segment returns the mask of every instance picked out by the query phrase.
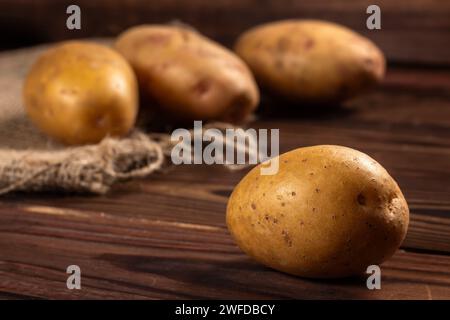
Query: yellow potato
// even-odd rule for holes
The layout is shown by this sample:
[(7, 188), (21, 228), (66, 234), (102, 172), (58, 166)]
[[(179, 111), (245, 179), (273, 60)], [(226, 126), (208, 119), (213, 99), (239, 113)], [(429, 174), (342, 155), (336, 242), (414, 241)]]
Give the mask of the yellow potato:
[(215, 119), (236, 122), (241, 122), (256, 108), (259, 101), (259, 93), (252, 75), (247, 66), (232, 52), (196, 32), (182, 27), (154, 25), (144, 25), (129, 29), (120, 35), (116, 43), (116, 47), (132, 65), (137, 75), (142, 95), (172, 119), (189, 121), (196, 120), (208, 120)]
[(235, 188), (229, 200), (227, 210), (227, 222), (228, 228), (242, 250), (261, 263), (281, 271), (300, 276), (318, 278), (330, 278), (350, 276), (365, 272), (369, 265), (381, 263), (393, 255), (405, 237), (409, 220), (409, 210), (404, 197), (397, 184), (383, 167), (364, 153), (346, 147), (323, 145), (296, 149), (279, 156), (279, 172), (274, 175), (260, 175), (260, 165), (250, 171)]
[(108, 47), (88, 42), (70, 41), (50, 49), (43, 54), (32, 67), (25, 81), (23, 92), (25, 106), (27, 113), (31, 119), (40, 129), (51, 137), (66, 144), (75, 144), (96, 143), (107, 135), (118, 136), (126, 134), (134, 125), (138, 107), (138, 90), (137, 81), (132, 69), (123, 57)]
[(347, 28), (333, 23), (313, 20), (288, 20), (258, 26), (244, 33), (238, 40), (235, 46), (235, 51), (249, 66), (259, 83), (273, 93), (289, 100), (314, 104), (328, 104), (337, 103), (365, 91), (382, 80), (385, 70), (385, 60), (381, 51), (370, 41)]

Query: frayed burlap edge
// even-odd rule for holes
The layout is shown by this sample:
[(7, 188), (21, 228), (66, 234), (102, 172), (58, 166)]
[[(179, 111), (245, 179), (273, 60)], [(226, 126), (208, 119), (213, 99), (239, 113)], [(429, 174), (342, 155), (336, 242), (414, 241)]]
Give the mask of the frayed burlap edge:
[(5, 194), (14, 191), (47, 191), (54, 190), (70, 192), (83, 192), (101, 194), (107, 192), (113, 183), (120, 179), (146, 176), (161, 168), (164, 158), (162, 147), (143, 133), (137, 132), (124, 139), (106, 138), (97, 145), (84, 146), (55, 151), (0, 150), (0, 194)]
[[(16, 191), (34, 192), (39, 191), (61, 191), (68, 192), (102, 194), (106, 193), (115, 182), (132, 178), (141, 178), (149, 175), (162, 168), (164, 164), (170, 165), (171, 161), (169, 160), (172, 148), (178, 142), (172, 142), (169, 134), (146, 134), (137, 130), (127, 138), (106, 138), (96, 145), (83, 146), (49, 151), (0, 149), (0, 195)], [(226, 123), (211, 123), (204, 128), (216, 128), (223, 131), (230, 128), (238, 128)], [(243, 146), (231, 141), (223, 140), (225, 147), (232, 142), (233, 148), (244, 148), (247, 155), (256, 150), (249, 150), (248, 144)], [(224, 164), (229, 170), (238, 170), (247, 167), (247, 165)]]

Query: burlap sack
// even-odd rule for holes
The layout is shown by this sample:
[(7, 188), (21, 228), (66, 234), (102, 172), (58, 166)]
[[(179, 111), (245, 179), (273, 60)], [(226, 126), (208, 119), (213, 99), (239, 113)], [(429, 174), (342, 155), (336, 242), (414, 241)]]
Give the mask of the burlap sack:
[[(121, 139), (105, 138), (100, 144), (70, 148), (60, 145), (49, 139), (39, 132), (26, 117), (22, 104), (22, 82), (31, 65), (47, 46), (40, 46), (33, 48), (0, 53), (0, 195), (13, 191), (38, 191), (55, 190), (73, 192), (106, 193), (113, 183), (119, 180), (146, 176), (161, 168), (170, 153), (171, 144), (169, 135), (145, 134), (137, 130), (126, 137)], [(228, 125), (219, 124), (224, 128)]]

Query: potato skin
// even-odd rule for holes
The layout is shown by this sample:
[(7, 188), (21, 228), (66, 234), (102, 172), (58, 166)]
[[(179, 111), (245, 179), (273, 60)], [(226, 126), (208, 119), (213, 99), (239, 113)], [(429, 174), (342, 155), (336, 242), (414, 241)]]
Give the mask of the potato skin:
[(56, 46), (43, 53), (30, 70), (24, 84), (23, 95), (26, 111), (33, 123), (49, 136), (68, 145), (79, 144), (96, 143), (107, 135), (118, 136), (124, 135), (133, 127), (138, 109), (138, 88), (137, 81), (132, 69), (123, 57), (113, 50), (105, 46), (87, 42), (77, 41), (69, 41)]
[(349, 148), (338, 146), (323, 145), (301, 148), (282, 154), (279, 158), (280, 169), (276, 175), (260, 175), (259, 165), (250, 171), (235, 188), (229, 200), (227, 208), (227, 226), (241, 249), (260, 263), (281, 271), (305, 277), (320, 278), (331, 278), (344, 277), (363, 273), (369, 265), (381, 263), (393, 255), (405, 237), (409, 221), (409, 210), (404, 197), (397, 184), (382, 166), (365, 154)]
[(235, 45), (235, 51), (249, 66), (259, 83), (274, 94), (295, 102), (303, 102), (313, 104), (329, 104), (338, 103), (365, 91), (381, 81), (385, 72), (385, 60), (382, 52), (368, 39), (361, 36), (347, 28), (333, 23), (315, 20), (284, 20), (255, 27), (242, 34)]
[(243, 61), (232, 52), (196, 32), (184, 27), (155, 25), (143, 25), (129, 29), (119, 36), (115, 46), (132, 65), (137, 75), (141, 90), (146, 100), (150, 101), (172, 119), (189, 121), (196, 120), (209, 120), (214, 119), (235, 122), (242, 122), (257, 107), (259, 100), (259, 92), (254, 79), (250, 71)]

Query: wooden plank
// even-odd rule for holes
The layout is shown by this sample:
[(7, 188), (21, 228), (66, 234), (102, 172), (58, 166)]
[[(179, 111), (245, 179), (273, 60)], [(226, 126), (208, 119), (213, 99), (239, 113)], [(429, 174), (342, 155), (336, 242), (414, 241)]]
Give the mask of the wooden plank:
[(400, 0), (394, 1), (380, 0), (375, 3), (382, 8), (382, 30), (370, 31), (366, 29), (366, 8), (375, 2), (368, 0), (338, 0), (330, 2), (326, 0), (304, 1), (281, 0), (275, 1), (243, 0), (238, 1), (220, 0), (211, 1), (199, 0), (155, 0), (150, 3), (144, 0), (105, 0), (99, 1), (81, 0), (76, 2), (82, 8), (82, 29), (73, 31), (65, 28), (67, 16), (66, 9), (67, 3), (53, 0), (45, 0), (37, 2), (32, 0), (2, 0), (0, 4), (0, 27), (14, 33), (4, 33), (0, 42), (3, 46), (26, 45), (82, 37), (115, 36), (127, 27), (144, 23), (164, 23), (177, 19), (192, 25), (207, 35), (228, 45), (232, 44), (240, 33), (254, 25), (270, 21), (289, 18), (309, 18), (330, 20), (346, 25), (362, 33), (375, 41), (383, 50), (391, 62), (399, 62), (437, 64), (450, 64), (450, 1)]
[[(1, 209), (0, 214), (1, 226), (0, 231), (0, 290), (16, 294), (25, 294), (32, 297), (125, 299), (144, 298), (298, 298), (417, 299), (450, 298), (450, 256), (411, 253), (400, 251), (382, 267), (382, 291), (367, 291), (364, 278), (329, 281), (313, 281), (290, 276), (270, 270), (250, 260), (234, 245), (224, 226), (214, 226), (196, 223), (183, 223), (151, 218), (125, 216), (91, 211), (70, 210), (41, 206)], [(82, 290), (69, 291), (65, 287), (65, 268), (72, 264), (80, 265), (82, 272)]]

